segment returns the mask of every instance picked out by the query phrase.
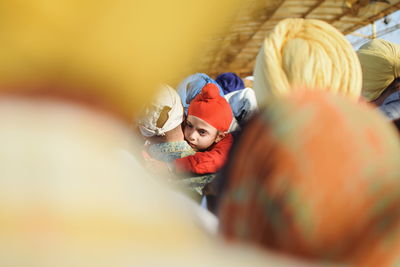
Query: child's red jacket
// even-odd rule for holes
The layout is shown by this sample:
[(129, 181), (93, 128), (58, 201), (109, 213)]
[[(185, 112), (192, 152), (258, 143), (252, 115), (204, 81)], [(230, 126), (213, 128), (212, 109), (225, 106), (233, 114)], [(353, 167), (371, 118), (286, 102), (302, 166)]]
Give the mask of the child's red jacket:
[(181, 158), (175, 160), (176, 168), (176, 172), (190, 172), (198, 174), (214, 173), (220, 170), (226, 161), (228, 156), (228, 154), (233, 142), (233, 138), (231, 134), (227, 134), (222, 140), (212, 146), (209, 150), (202, 152), (197, 152), (193, 155)]

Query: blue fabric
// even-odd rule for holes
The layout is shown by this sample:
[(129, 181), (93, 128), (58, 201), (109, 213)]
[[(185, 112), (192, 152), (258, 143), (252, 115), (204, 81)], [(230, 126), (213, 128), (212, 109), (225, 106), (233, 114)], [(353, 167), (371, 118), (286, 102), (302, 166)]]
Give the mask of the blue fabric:
[(220, 94), (222, 97), (224, 94), (222, 88), (211, 78), (207, 75), (203, 73), (197, 73), (190, 76), (185, 79), (178, 85), (177, 90), (179, 95), (180, 95), (185, 112), (186, 115), (190, 104), (190, 102), (194, 99), (196, 95), (200, 93), (202, 89), (206, 84), (211, 83), (215, 84), (219, 88)]
[(234, 73), (230, 72), (226, 73), (224, 73), (220, 75), (216, 78), (216, 82), (222, 87), (224, 94), (243, 89), (245, 88), (243, 80), (238, 76)]
[(383, 103), (379, 108), (389, 119), (393, 120), (400, 119), (400, 92), (398, 91), (393, 93), (390, 96), (385, 99)]

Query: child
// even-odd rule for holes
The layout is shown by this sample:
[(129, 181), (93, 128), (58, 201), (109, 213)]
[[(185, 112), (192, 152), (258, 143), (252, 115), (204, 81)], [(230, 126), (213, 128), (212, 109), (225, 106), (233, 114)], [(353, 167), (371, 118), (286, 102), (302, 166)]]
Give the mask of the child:
[(169, 172), (168, 164), (179, 158), (195, 154), (193, 149), (184, 139), (183, 129), (180, 127), (184, 119), (184, 113), (182, 104), (178, 93), (171, 87), (164, 85), (157, 96), (153, 100), (142, 112), (142, 116), (138, 122), (138, 126), (140, 133), (145, 139), (147, 144), (142, 152), (145, 160), (145, 163), (149, 171), (155, 174), (168, 176), (171, 182), (179, 186), (194, 199), (198, 201), (202, 193), (204, 186), (214, 179), (215, 175), (210, 174), (198, 176), (183, 176), (182, 179), (174, 179), (177, 174)]
[(223, 97), (219, 95), (219, 91), (217, 86), (213, 84), (207, 84), (190, 104), (187, 117), (184, 128), (184, 135), (185, 139), (193, 149), (197, 152), (193, 155), (174, 160), (176, 172), (190, 172), (198, 174), (213, 173), (219, 171), (226, 161), (228, 153), (233, 142), (233, 138), (231, 134), (227, 133), (233, 118), (232, 110), (229, 104)]

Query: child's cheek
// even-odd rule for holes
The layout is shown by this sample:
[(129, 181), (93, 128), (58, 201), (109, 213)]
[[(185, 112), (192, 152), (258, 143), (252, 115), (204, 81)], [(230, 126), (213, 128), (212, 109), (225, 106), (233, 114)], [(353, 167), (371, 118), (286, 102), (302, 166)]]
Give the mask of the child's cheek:
[(188, 130), (187, 132), (186, 126), (183, 133), (184, 133), (184, 139), (187, 140)]

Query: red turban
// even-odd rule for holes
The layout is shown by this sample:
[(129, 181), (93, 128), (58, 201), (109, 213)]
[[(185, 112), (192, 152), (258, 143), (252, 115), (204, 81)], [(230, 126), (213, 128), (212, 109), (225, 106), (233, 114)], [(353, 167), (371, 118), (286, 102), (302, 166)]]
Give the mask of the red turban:
[(190, 104), (188, 111), (188, 115), (195, 116), (205, 121), (212, 126), (218, 130), (225, 132), (229, 130), (233, 117), (231, 108), (229, 104), (224, 97), (220, 96), (218, 87), (214, 84), (210, 83), (204, 86), (200, 94), (195, 97)]

